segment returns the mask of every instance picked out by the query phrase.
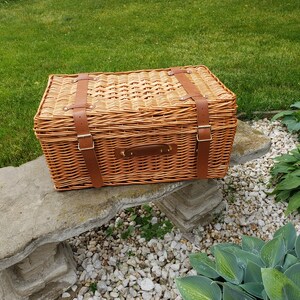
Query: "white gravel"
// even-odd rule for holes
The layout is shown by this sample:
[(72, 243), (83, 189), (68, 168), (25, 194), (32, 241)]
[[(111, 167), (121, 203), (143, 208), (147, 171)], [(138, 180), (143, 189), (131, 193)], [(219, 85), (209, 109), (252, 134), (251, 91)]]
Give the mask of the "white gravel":
[[(275, 203), (273, 197), (268, 195), (269, 170), (273, 163), (273, 158), (294, 148), (296, 144), (296, 137), (289, 134), (279, 122), (271, 123), (267, 120), (259, 120), (250, 124), (272, 139), (272, 144), (270, 152), (261, 158), (242, 165), (231, 167), (226, 177), (221, 181), (226, 203), (226, 211), (216, 220), (207, 226), (201, 226), (193, 231), (193, 242), (188, 241), (176, 227), (162, 239), (153, 239), (148, 242), (137, 234), (125, 240), (120, 238), (120, 232), (115, 232), (117, 236), (106, 236), (107, 225), (91, 231), (70, 240), (77, 266), (78, 283), (62, 295), (63, 299), (81, 300), (128, 299), (140, 299), (145, 300), (168, 299), (177, 300), (181, 299), (175, 285), (175, 277), (196, 273), (190, 267), (188, 256), (191, 252), (200, 251), (207, 251), (211, 245), (221, 242), (239, 242), (242, 234), (253, 235), (263, 239), (269, 239), (278, 228), (290, 221), (295, 225), (300, 234), (300, 216), (296, 212), (288, 217), (284, 215), (286, 204), (280, 203)], [(110, 224), (123, 220), (126, 224), (130, 224), (129, 213), (121, 212)], [(152, 222), (157, 222), (165, 218), (164, 214), (159, 212), (155, 205), (151, 204), (157, 214)], [(91, 284), (96, 289), (93, 294), (90, 289)]]

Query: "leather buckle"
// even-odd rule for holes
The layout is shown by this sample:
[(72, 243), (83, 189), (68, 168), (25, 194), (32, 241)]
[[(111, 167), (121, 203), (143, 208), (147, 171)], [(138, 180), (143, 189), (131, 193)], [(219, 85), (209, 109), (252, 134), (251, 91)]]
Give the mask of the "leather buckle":
[(211, 129), (211, 125), (201, 125), (197, 126), (198, 131), (200, 129), (209, 129), (210, 131), (210, 138), (206, 139), (200, 139), (199, 137), (199, 133), (197, 133), (196, 138), (197, 142), (203, 142), (212, 141)]
[[(87, 150), (93, 150), (94, 148), (94, 140), (93, 142), (92, 135), (90, 134), (80, 134), (82, 135), (77, 135), (78, 140), (78, 150), (82, 151)], [(92, 146), (88, 147), (81, 148), (80, 146), (80, 142), (79, 140), (82, 138), (91, 138), (92, 144)]]

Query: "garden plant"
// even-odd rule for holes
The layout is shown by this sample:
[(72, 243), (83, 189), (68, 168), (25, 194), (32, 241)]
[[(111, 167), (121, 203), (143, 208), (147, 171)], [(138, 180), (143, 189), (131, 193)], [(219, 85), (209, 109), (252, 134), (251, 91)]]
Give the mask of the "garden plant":
[(192, 266), (196, 271), (198, 275), (179, 278), (176, 279), (177, 286), (184, 300), (247, 300), (260, 299), (269, 300), (295, 300), (300, 299), (300, 238), (291, 222), (276, 231), (272, 240), (266, 242), (255, 237), (247, 236), (243, 236), (241, 245), (226, 243), (219, 244), (211, 248), (213, 259), (209, 257), (204, 253), (195, 253), (190, 255), (190, 262)]
[[(275, 158), (275, 163), (271, 170), (271, 182), (275, 187), (271, 194), (275, 195), (275, 199), (277, 202), (282, 201), (288, 202), (288, 206), (285, 214), (289, 214), (292, 212), (297, 210), (300, 211), (300, 145), (299, 145), (287, 154), (284, 154)], [(275, 115), (272, 119), (273, 120), (281, 119), (282, 123), (287, 126), (287, 128), (290, 132), (298, 134), (298, 141), (300, 137), (300, 102), (297, 102), (291, 105), (291, 110), (281, 112)]]

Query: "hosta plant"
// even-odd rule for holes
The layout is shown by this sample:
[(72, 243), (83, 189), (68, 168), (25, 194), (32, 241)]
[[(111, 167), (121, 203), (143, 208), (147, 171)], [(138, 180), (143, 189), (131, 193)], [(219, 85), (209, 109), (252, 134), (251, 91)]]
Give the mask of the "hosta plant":
[(241, 245), (226, 243), (216, 245), (211, 248), (213, 256), (213, 260), (204, 253), (194, 253), (190, 255), (190, 261), (192, 266), (196, 271), (198, 275), (179, 278), (176, 279), (176, 284), (184, 300), (251, 300), (255, 299), (274, 300), (295, 300), (300, 299), (300, 236), (297, 236), (294, 226), (290, 222), (276, 231), (272, 240), (265, 242), (255, 237), (243, 236)]
[(281, 122), (286, 125), (288, 130), (291, 132), (296, 132), (300, 133), (300, 102), (296, 102), (290, 106), (291, 108), (291, 110), (284, 111), (280, 112), (273, 117), (272, 119), (273, 121), (279, 119), (281, 119)]
[(300, 211), (300, 144), (298, 147), (290, 152), (289, 154), (285, 154), (281, 156), (275, 158), (275, 163), (271, 170), (272, 183), (275, 187), (271, 194), (275, 194), (275, 199), (277, 202), (282, 201), (288, 202), (288, 206), (286, 212), (288, 214), (296, 210)]

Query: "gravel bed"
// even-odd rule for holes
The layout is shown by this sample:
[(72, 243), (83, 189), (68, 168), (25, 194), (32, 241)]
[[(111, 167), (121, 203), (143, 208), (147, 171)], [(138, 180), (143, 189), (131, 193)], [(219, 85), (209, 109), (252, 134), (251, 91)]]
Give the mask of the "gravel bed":
[[(130, 212), (124, 211), (111, 220), (109, 224), (93, 230), (74, 238), (69, 241), (72, 248), (77, 266), (78, 282), (69, 290), (63, 294), (61, 298), (69, 300), (140, 299), (146, 300), (167, 299), (177, 300), (182, 299), (177, 291), (174, 278), (196, 273), (190, 267), (188, 256), (191, 252), (200, 251), (208, 252), (211, 245), (221, 242), (239, 242), (242, 234), (251, 235), (264, 239), (270, 239), (275, 231), (281, 226), (290, 221), (295, 225), (300, 234), (300, 215), (295, 213), (287, 217), (283, 214), (287, 204), (275, 203), (273, 197), (267, 194), (270, 190), (268, 184), (270, 176), (269, 170), (273, 163), (273, 158), (294, 148), (296, 144), (296, 137), (287, 132), (283, 126), (278, 122), (271, 123), (265, 119), (250, 123), (253, 127), (259, 130), (272, 139), (271, 150), (262, 158), (240, 165), (231, 167), (226, 177), (220, 181), (226, 203), (226, 209), (220, 217), (209, 225), (195, 229), (188, 240), (176, 227), (162, 239), (152, 239), (148, 242), (137, 233), (125, 239), (121, 238), (121, 229), (115, 229), (112, 235), (108, 235), (108, 225), (117, 225), (122, 220), (125, 227), (134, 224), (130, 217)], [(155, 203), (151, 203), (154, 215), (152, 222), (164, 221), (165, 215), (156, 208)], [(140, 207), (140, 214), (145, 213)]]

